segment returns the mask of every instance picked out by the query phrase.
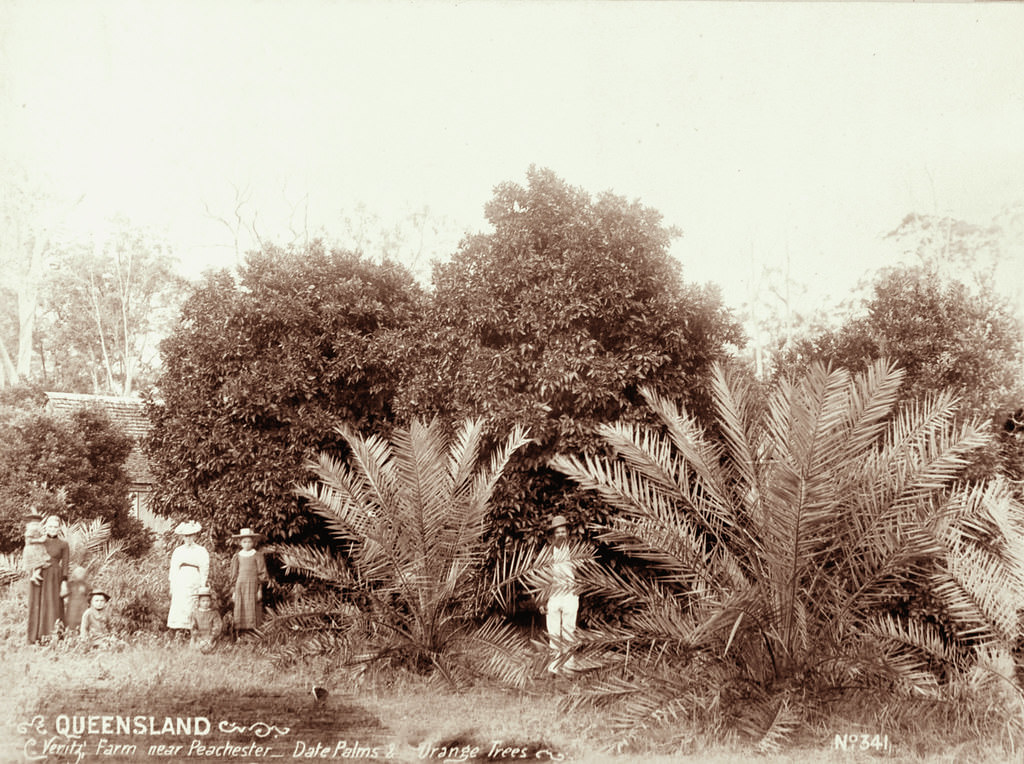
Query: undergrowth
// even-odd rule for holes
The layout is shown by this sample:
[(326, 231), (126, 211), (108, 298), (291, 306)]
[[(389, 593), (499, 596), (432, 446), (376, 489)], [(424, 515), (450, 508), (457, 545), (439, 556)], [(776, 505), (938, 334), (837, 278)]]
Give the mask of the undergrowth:
[[(4, 658), (0, 672), (0, 735), (12, 740), (13, 725), (29, 712), (65, 713), (61, 698), (97, 696), (131, 704), (141, 712), (180, 697), (231, 698), (259, 696), (288, 698), (288, 713), (313, 707), (312, 686), (322, 687), (380, 720), (383, 732), (401, 743), (409, 761), (416, 760), (417, 745), (468, 740), (489, 744), (504, 741), (543, 745), (584, 761), (747, 761), (754, 752), (749, 743), (724, 733), (725, 725), (714, 723), (726, 708), (681, 709), (675, 718), (636, 732), (626, 744), (614, 730), (614, 709), (588, 703), (582, 679), (537, 677), (520, 690), (481, 680), (455, 690), (435, 676), (423, 676), (389, 661), (343, 665), (329, 654), (293, 652), (283, 657), (278, 645), (227, 641), (209, 656), (191, 650), (163, 628), (166, 606), (164, 554), (156, 550), (142, 560), (108, 565), (102, 572), (102, 585), (112, 592), (111, 610), (120, 640), (106, 649), (88, 649), (72, 636), (40, 646), (25, 645), (27, 601), (22, 581), (0, 590), (0, 645)], [(781, 753), (760, 757), (766, 761), (851, 761), (877, 757), (870, 751), (855, 756), (835, 750), (835, 735), (887, 735), (893, 749), (886, 758), (903, 761), (1002, 761), (1022, 755), (1018, 749), (1020, 708), (1012, 702), (1015, 692), (990, 677), (977, 676), (956, 684), (940, 698), (880, 704), (877, 697), (851, 692), (831, 698), (789, 738), (791, 744)]]

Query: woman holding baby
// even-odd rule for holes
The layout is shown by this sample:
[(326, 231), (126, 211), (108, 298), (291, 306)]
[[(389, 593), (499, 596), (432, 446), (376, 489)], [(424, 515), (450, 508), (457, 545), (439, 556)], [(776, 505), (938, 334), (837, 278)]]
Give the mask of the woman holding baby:
[(60, 518), (52, 514), (40, 526), (41, 516), (33, 513), (27, 517), (26, 548), (23, 558), (30, 567), (29, 589), (28, 642), (32, 644), (47, 636), (55, 633), (57, 621), (63, 624), (64, 614), (63, 599), (68, 593), (67, 583), (69, 562), (69, 547), (67, 542), (59, 537), (61, 526)]

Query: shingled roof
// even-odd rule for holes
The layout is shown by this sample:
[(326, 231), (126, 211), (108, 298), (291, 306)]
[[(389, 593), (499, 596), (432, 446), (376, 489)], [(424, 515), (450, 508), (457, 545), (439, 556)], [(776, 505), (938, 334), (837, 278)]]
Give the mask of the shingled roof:
[(147, 459), (141, 448), (141, 441), (149, 432), (151, 425), (145, 414), (144, 404), (140, 399), (119, 397), (56, 392), (47, 392), (48, 409), (55, 414), (69, 414), (80, 408), (88, 406), (98, 406), (104, 409), (117, 429), (134, 440), (133, 447), (125, 463), (125, 468), (131, 481), (136, 484), (154, 484), (154, 478), (149, 468)]

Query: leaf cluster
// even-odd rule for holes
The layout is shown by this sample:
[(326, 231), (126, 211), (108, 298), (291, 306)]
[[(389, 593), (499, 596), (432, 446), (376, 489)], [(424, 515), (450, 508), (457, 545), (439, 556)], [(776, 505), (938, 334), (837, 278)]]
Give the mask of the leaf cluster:
[[(6, 445), (0, 452), (0, 551), (11, 552), (23, 544), (24, 516), (31, 507), (44, 514), (59, 514), (67, 523), (79, 520), (108, 522), (115, 539), (138, 535), (137, 521), (130, 517), (129, 484), (124, 465), (131, 448), (131, 440), (116, 429), (106, 413), (100, 408), (83, 407), (67, 416), (52, 415), (35, 404), (0, 408), (0, 441)], [(144, 551), (136, 545), (136, 552)]]
[(599, 533), (604, 542), (647, 564), (650, 575), (623, 577), (620, 595), (629, 603), (623, 620), (584, 637), (583, 655), (596, 663), (593, 697), (622, 703), (624, 731), (658, 723), (670, 711), (694, 703), (719, 710), (714, 718), (773, 747), (829, 698), (853, 689), (869, 689), (882, 695), (940, 697), (945, 683), (987, 664), (991, 651), (1006, 653), (1019, 634), (1023, 554), (1022, 509), (1004, 483), (972, 486), (958, 482), (972, 452), (984, 446), (989, 432), (975, 424), (956, 425), (957, 400), (949, 393), (899, 408), (900, 370), (878, 361), (859, 376), (813, 364), (799, 381), (782, 380), (761, 406), (750, 382), (719, 367), (713, 379), (720, 439), (711, 439), (696, 417), (653, 391), (644, 391), (660, 427), (623, 422), (600, 429), (614, 457), (562, 456), (552, 464), (616, 509), (616, 516)]
[(317, 524), (298, 510), (292, 486), (304, 478), (303, 463), (319, 451), (339, 444), (334, 428), (343, 422), (359, 428), (390, 422), (395, 377), (385, 348), (384, 331), (409, 324), (422, 298), (407, 272), (393, 264), (376, 265), (356, 254), (328, 250), (316, 242), (302, 251), (269, 250), (251, 254), (235, 280), (228, 272), (209, 273), (185, 303), (177, 329), (161, 346), (165, 372), (148, 412), (154, 425), (147, 447), (161, 490), (158, 510), (215, 522), (221, 535), (243, 526), (255, 527), (272, 540), (318, 532)]

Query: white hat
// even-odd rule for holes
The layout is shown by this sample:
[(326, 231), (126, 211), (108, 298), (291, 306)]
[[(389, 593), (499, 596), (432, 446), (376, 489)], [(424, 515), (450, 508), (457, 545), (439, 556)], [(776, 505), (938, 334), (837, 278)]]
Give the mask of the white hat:
[(197, 521), (186, 521), (181, 523), (175, 528), (174, 533), (177, 535), (185, 536), (198, 534), (202, 530), (202, 526)]

